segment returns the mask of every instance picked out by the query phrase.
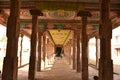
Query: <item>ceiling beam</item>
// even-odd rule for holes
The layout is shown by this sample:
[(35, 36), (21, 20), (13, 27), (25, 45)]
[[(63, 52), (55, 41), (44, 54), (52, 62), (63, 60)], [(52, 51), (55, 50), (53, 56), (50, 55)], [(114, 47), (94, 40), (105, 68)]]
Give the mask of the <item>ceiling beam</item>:
[[(81, 20), (62, 20), (50, 19), (39, 19), (38, 22), (41, 23), (81, 23)], [(19, 22), (26, 23), (31, 23), (31, 20), (20, 19), (22, 20)], [(95, 20), (89, 20), (88, 23), (97, 23), (98, 25), (99, 21)]]
[[(56, 4), (61, 4), (65, 5), (63, 4), (77, 5), (82, 5), (83, 3), (85, 10), (99, 10), (99, 3), (96, 3), (92, 2), (94, 3), (90, 2), (72, 2), (68, 1), (70, 2), (64, 1), (64, 3), (61, 1), (57, 2), (59, 1), (32, 1), (28, 0), (30, 1), (22, 1), (21, 9), (32, 9), (36, 7), (35, 2), (38, 3), (43, 3), (47, 4), (53, 2), (51, 3), (58, 5)], [(1, 1), (0, 2), (0, 9), (9, 9), (10, 7), (10, 2), (8, 1), (3, 1), (5, 0)], [(111, 10), (116, 11), (120, 11), (120, 2), (118, 2), (112, 3), (111, 1)]]

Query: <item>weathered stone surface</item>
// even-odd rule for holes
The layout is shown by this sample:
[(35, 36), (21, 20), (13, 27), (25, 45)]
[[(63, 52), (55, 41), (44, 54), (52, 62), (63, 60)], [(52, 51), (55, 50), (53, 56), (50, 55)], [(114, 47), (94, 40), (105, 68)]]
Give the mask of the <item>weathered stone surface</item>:
[(37, 67), (37, 71), (41, 71), (41, 39), (42, 33), (38, 32), (38, 58)]
[(28, 80), (35, 80), (35, 76), (36, 66), (36, 52), (37, 38), (37, 30), (38, 18), (37, 20), (38, 16), (36, 15), (32, 15), (32, 28), (31, 41), (31, 45), (30, 58), (29, 67), (29, 71)]
[(77, 72), (81, 72), (81, 63), (80, 60), (81, 62), (80, 55), (80, 29), (77, 29)]
[(87, 22), (87, 16), (82, 16), (82, 80), (89, 80), (88, 77), (88, 39), (86, 30)]
[[(100, 38), (100, 58), (99, 62), (100, 60), (99, 65), (99, 80), (113, 80), (113, 63), (111, 59), (111, 45), (112, 31), (112, 25), (110, 19), (110, 0), (100, 0), (100, 16), (101, 14), (100, 19), (100, 28), (99, 32)], [(106, 33), (107, 31), (107, 35)]]
[(21, 0), (10, 0), (10, 6), (11, 4), (10, 9), (10, 15), (8, 19), (7, 28), (7, 42), (6, 57), (4, 59), (3, 67), (3, 71), (2, 80), (17, 80), (17, 76), (18, 68), (17, 70), (18, 64), (17, 52), (18, 50), (18, 40), (20, 29), (19, 25), (20, 21), (19, 20), (20, 10)]
[(76, 69), (76, 31), (74, 29), (73, 41), (73, 69)]
[(17, 80), (17, 76), (18, 70), (17, 65), (18, 67), (18, 58), (16, 56), (15, 58), (9, 57), (5, 57), (4, 60), (3, 68), (4, 67), (3, 69), (2, 80)]

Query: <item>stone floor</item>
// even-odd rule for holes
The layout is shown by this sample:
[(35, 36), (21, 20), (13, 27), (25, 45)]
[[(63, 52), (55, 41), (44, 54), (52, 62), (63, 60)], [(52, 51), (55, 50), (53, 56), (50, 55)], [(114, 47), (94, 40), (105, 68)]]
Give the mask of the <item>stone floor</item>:
[[(78, 73), (74, 70), (72, 68), (67, 62), (65, 58), (61, 58), (63, 59), (55, 59), (55, 61), (52, 61), (54, 62), (47, 64), (49, 63), (47, 63), (45, 68), (41, 70), (43, 71), (41, 72), (37, 72), (36, 75), (36, 79), (34, 80), (81, 80), (81, 73)], [(17, 71), (19, 71), (18, 74), (18, 80), (28, 80), (28, 65), (23, 68), (21, 68)], [(93, 80), (93, 76), (94, 76), (98, 74), (98, 71), (90, 66), (89, 67), (89, 80)], [(117, 75), (115, 72), (114, 76), (114, 80), (120, 80), (120, 76), (119, 72)]]
[(80, 73), (76, 73), (76, 71), (71, 69), (70, 67), (64, 59), (56, 59), (54, 64), (52, 68), (50, 69), (52, 70), (49, 70), (42, 72), (42, 78), (41, 76), (42, 79), (39, 78), (39, 76), (38, 74), (36, 78), (38, 78), (35, 80), (81, 80), (81, 75), (80, 77), (81, 74)]
[[(51, 60), (53, 61), (48, 63), (47, 63), (45, 67), (43, 65), (42, 67), (42, 71), (40, 72), (36, 72), (36, 79), (34, 80), (81, 80), (81, 73), (77, 73), (76, 71), (72, 69), (71, 65), (68, 64), (66, 59), (64, 58), (60, 59)], [(28, 80), (28, 69), (29, 65), (24, 66), (26, 67), (20, 68), (18, 70), (18, 80)], [(93, 76), (98, 75), (98, 70), (96, 70), (93, 66), (92, 68), (90, 64), (89, 66), (89, 80), (93, 80)], [(114, 73), (114, 80), (120, 80), (120, 66), (118, 65), (114, 65), (115, 68)]]
[[(65, 59), (56, 59), (52, 67), (52, 64), (49, 64), (49, 66), (45, 68), (42, 72), (37, 72), (36, 75), (36, 80), (81, 80), (81, 74), (80, 73), (76, 73), (76, 71), (71, 68), (70, 65), (69, 66)], [(27, 74), (25, 75), (21, 74), (26, 72), (22, 71), (22, 70), (23, 69), (19, 70), (19, 80), (27, 80)]]

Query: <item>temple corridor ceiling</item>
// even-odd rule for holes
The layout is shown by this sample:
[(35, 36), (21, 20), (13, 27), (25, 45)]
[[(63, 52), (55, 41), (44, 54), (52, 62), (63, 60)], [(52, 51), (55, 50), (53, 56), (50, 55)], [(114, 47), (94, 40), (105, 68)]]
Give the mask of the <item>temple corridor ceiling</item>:
[[(89, 11), (90, 12), (92, 16), (90, 17), (88, 17), (87, 32), (89, 38), (91, 38), (97, 35), (98, 35), (99, 23), (100, 16), (99, 9), (99, 0), (22, 0), (22, 3), (20, 13), (20, 21), (21, 33), (22, 33), (30, 37), (32, 24), (31, 23), (32, 16), (30, 14), (29, 10), (34, 9), (38, 9), (42, 11), (43, 12), (43, 16), (39, 17), (39, 22), (38, 26), (39, 28), (50, 29), (66, 29), (70, 30), (77, 27), (81, 27), (81, 17), (78, 17), (77, 14), (79, 10), (85, 11)], [(110, 8), (111, 8), (110, 14), (110, 18), (112, 23), (113, 29), (119, 26), (120, 26), (120, 0), (111, 0), (111, 4)], [(6, 27), (7, 20), (9, 16), (10, 12), (9, 7), (10, 9), (10, 0), (0, 0), (0, 24), (5, 25)], [(60, 25), (64, 25), (64, 27), (61, 27), (55, 25)]]

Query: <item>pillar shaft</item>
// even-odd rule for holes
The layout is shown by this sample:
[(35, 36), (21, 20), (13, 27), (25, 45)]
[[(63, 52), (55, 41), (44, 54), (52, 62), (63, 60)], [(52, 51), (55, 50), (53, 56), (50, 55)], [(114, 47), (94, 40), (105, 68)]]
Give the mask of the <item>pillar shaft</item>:
[(36, 63), (36, 52), (37, 38), (37, 30), (38, 18), (37, 20), (38, 16), (36, 15), (32, 15), (32, 27), (31, 40), (31, 48), (30, 57), (29, 70), (29, 75), (28, 76), (29, 80), (35, 80), (35, 76), (36, 66), (35, 67)]
[(38, 26), (37, 28), (38, 22), (38, 16), (42, 16), (43, 15), (41, 11), (39, 10), (30, 10), (30, 12), (32, 16), (32, 27), (31, 40), (31, 48), (30, 55), (29, 68), (28, 80), (35, 80), (36, 64), (36, 52), (37, 38), (37, 30)]
[(69, 40), (68, 45), (68, 55), (69, 61), (69, 65), (71, 65), (71, 42)]
[(46, 45), (45, 47), (46, 41), (45, 42), (46, 38), (44, 34), (43, 36), (43, 59), (45, 63), (45, 59), (46, 53), (45, 49)]
[(21, 0), (10, 0), (10, 15), (8, 19), (7, 28), (7, 42), (6, 57), (4, 58), (3, 69), (2, 80), (17, 80), (17, 76), (18, 68), (17, 70), (18, 64), (18, 59), (17, 55), (18, 47), (18, 39), (20, 30), (19, 23), (20, 23), (19, 16), (20, 10)]
[(89, 80), (89, 79), (88, 76), (89, 78), (88, 73), (88, 41), (86, 29), (87, 23), (87, 16), (83, 16), (82, 19), (82, 80)]
[(99, 56), (100, 52), (99, 54), (99, 44), (100, 46), (99, 42), (99, 38), (97, 36), (96, 39), (96, 68), (98, 68)]
[(39, 39), (38, 44), (38, 60), (37, 67), (37, 71), (41, 71), (41, 39), (42, 33), (40, 31), (38, 34), (38, 41)]
[(20, 67), (22, 64), (22, 53), (23, 45), (22, 47), (23, 39), (23, 34), (21, 34), (21, 38), (20, 47)]
[(81, 71), (81, 67), (80, 56), (80, 29), (77, 29), (77, 72), (80, 72)]
[[(99, 68), (99, 80), (113, 80), (113, 63), (111, 59), (111, 45), (112, 31), (112, 26), (109, 16), (110, 18), (110, 0), (100, 0), (100, 29), (99, 33), (100, 37), (100, 53)], [(106, 31), (107, 33), (107, 34), (105, 33)]]
[(87, 26), (87, 17), (90, 17), (92, 15), (87, 11), (79, 11), (77, 14), (77, 16), (81, 16), (82, 18), (82, 37), (81, 35), (82, 39), (82, 80), (89, 80), (89, 79), (88, 76), (89, 78), (88, 73), (88, 40), (86, 28)]
[(74, 30), (73, 41), (73, 69), (76, 69), (76, 32)]
[(45, 68), (45, 66), (46, 62), (45, 64), (46, 58), (46, 35), (44, 33), (43, 38), (43, 56), (44, 66)]
[[(99, 67), (99, 80), (109, 80), (107, 79), (112, 80), (113, 80), (113, 63), (111, 59), (107, 58), (108, 54), (110, 54), (111, 49), (110, 51), (111, 43), (111, 41), (107, 39), (99, 39), (101, 40), (100, 43), (101, 47), (100, 45), (100, 52), (101, 50), (100, 54)], [(106, 56), (106, 54), (107, 54), (107, 55)]]

